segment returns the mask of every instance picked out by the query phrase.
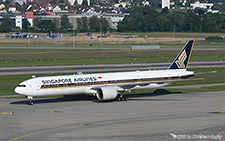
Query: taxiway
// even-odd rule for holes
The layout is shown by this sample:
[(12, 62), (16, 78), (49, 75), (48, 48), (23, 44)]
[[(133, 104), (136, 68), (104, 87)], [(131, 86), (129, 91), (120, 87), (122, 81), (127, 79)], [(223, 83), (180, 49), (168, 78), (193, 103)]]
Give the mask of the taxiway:
[[(157, 141), (188, 140), (192, 139), (197, 141), (205, 139), (200, 138), (200, 135), (210, 141), (219, 140), (218, 137), (225, 139), (225, 125), (224, 121), (225, 117), (225, 106), (224, 102), (225, 96), (225, 91), (220, 92), (198, 93), (188, 93), (184, 94), (180, 93), (163, 94), (159, 95), (155, 94), (144, 94), (128, 95), (130, 100), (126, 102), (98, 102), (91, 96), (77, 96), (73, 99), (55, 98), (35, 99), (34, 101), (35, 105), (31, 106), (27, 105), (27, 100), (19, 98), (0, 98), (0, 119), (1, 123), (0, 132), (1, 140), (17, 141), (21, 140), (26, 141), (37, 141), (41, 140), (56, 141), (88, 140), (93, 141), (105, 140), (112, 141), (134, 141), (138, 140), (142, 141)], [(184, 137), (182, 139), (177, 137)]]

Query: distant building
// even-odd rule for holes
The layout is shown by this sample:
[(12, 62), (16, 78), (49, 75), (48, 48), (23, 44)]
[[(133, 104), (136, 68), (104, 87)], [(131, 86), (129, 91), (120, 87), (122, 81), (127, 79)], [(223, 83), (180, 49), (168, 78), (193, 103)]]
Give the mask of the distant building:
[(23, 19), (27, 19), (27, 20), (30, 24), (32, 27), (35, 23), (33, 22), (37, 21), (34, 19), (47, 20), (51, 20), (55, 22), (56, 22), (57, 29), (61, 27), (61, 16), (65, 14), (68, 15), (68, 19), (71, 24), (73, 25), (75, 31), (77, 28), (77, 20), (81, 18), (85, 17), (89, 20), (92, 16), (96, 16), (99, 18), (103, 17), (104, 18), (108, 21), (109, 24), (112, 29), (117, 29), (118, 22), (123, 20), (125, 15), (128, 15), (125, 13), (121, 13), (123, 12), (118, 13), (114, 10), (110, 9), (98, 9), (101, 11), (96, 12), (89, 9), (86, 9), (86, 12), (83, 12), (83, 14), (79, 14), (73, 15), (69, 13), (67, 12), (69, 11), (58, 11), (48, 12), (44, 11), (45, 15), (34, 15), (34, 12), (32, 11), (28, 11), (23, 14), (12, 13), (0, 14), (0, 21), (2, 20), (3, 16), (7, 16), (11, 18), (15, 26), (20, 28), (21, 29), (22, 29)]
[(33, 25), (33, 20), (34, 12), (26, 12), (26, 18), (28, 22), (29, 22), (32, 27)]
[(144, 0), (143, 2), (142, 0), (142, 5), (145, 6), (150, 6), (150, 5), (149, 1)]
[(113, 15), (104, 15), (104, 18), (108, 19), (109, 24), (112, 29), (117, 29), (118, 22), (123, 20), (124, 18), (124, 16), (121, 16), (117, 14)]
[(119, 7), (123, 7), (124, 9), (127, 5), (128, 6), (129, 3), (127, 2), (122, 2), (114, 4), (114, 7), (118, 8)]
[(216, 14), (214, 13), (219, 13), (219, 10), (215, 10), (209, 9), (208, 8), (207, 13), (211, 13)]
[(166, 7), (169, 9), (170, 9), (170, 0), (162, 0), (162, 9)]
[[(28, 1), (34, 2), (40, 5), (45, 5), (45, 6), (52, 2), (54, 0), (30, 0)], [(57, 3), (54, 4), (60, 3), (63, 2), (66, 4), (68, 3), (68, 0), (56, 0)]]
[(14, 0), (15, 3), (17, 3), (22, 6), (27, 3), (27, 0)]
[(68, 0), (68, 2), (70, 5), (74, 5), (74, 2), (77, 0)]
[[(85, 18), (89, 19), (93, 16), (97, 16), (99, 18), (101, 17), (106, 18), (106, 19), (109, 23), (110, 27), (114, 29), (117, 29), (117, 26), (118, 22), (123, 20), (124, 17), (125, 16), (116, 14), (112, 15), (95, 14), (91, 14), (83, 13), (84, 14), (80, 14), (68, 16), (69, 23), (70, 22), (73, 26), (75, 31), (77, 28), (77, 20), (83, 17), (87, 17)], [(37, 18), (41, 20), (50, 20), (55, 21), (58, 28), (62, 27), (61, 26), (61, 16), (57, 15), (35, 15), (34, 14), (33, 19)]]
[(4, 4), (0, 4), (0, 13), (7, 13), (6, 8), (5, 10), (5, 5)]
[[(84, 0), (76, 0), (78, 5), (82, 5), (82, 4)], [(86, 0), (88, 5), (89, 7), (90, 5), (90, 0)]]
[(17, 15), (15, 19), (15, 20), (16, 27), (20, 27), (18, 28), (22, 29), (22, 21), (23, 17), (21, 15)]
[(17, 15), (13, 13), (9, 14), (0, 14), (0, 22), (1, 22), (4, 16), (11, 17), (9, 18), (13, 21), (12, 22), (15, 26), (16, 27), (20, 27), (18, 28), (22, 29), (22, 19), (24, 19), (24, 17), (20, 15)]
[(206, 9), (211, 9), (213, 5), (213, 3), (201, 3), (198, 1), (194, 2), (196, 3), (192, 3), (190, 4), (191, 8), (191, 9), (195, 9), (196, 7)]
[(8, 12), (15, 13), (16, 13), (16, 6), (14, 0), (10, 0), (10, 2)]

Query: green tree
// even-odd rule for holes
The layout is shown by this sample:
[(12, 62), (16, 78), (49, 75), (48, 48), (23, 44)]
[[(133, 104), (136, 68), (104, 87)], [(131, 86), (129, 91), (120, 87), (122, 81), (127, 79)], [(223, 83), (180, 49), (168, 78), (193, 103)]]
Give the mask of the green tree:
[(22, 31), (24, 32), (28, 32), (29, 25), (30, 26), (32, 25), (26, 20), (28, 19), (23, 19), (22, 22)]
[(126, 31), (130, 32), (135, 31), (142, 32), (157, 31), (156, 17), (160, 16), (159, 15), (159, 14), (153, 7), (147, 6), (143, 6), (141, 7), (133, 7), (133, 9), (131, 11), (129, 16), (125, 16), (125, 17), (123, 21), (118, 23), (118, 31)]
[(3, 32), (10, 32), (14, 29), (12, 28), (15, 28), (10, 17), (4, 16), (3, 17), (2, 22), (0, 28), (2, 33)]
[(104, 18), (103, 17), (99, 18), (97, 16), (93, 16), (89, 19), (89, 23), (88, 23), (90, 31), (95, 32), (99, 32), (100, 30), (105, 31), (109, 28), (109, 24), (107, 20)]
[(158, 0), (149, 0), (149, 1), (152, 6), (152, 7), (157, 8), (161, 8), (161, 3), (160, 2), (162, 1)]
[(129, 19), (128, 15), (127, 17), (126, 15), (123, 20), (124, 21), (119, 21), (117, 27), (117, 31), (122, 32), (128, 31), (128, 27), (130, 27), (126, 25), (126, 24)]
[(156, 23), (158, 31), (162, 32), (165, 31), (170, 31), (172, 26), (170, 22), (165, 15), (161, 15), (159, 16), (155, 19), (156, 21)]
[(79, 18), (77, 21), (77, 28), (78, 32), (84, 32), (89, 31), (88, 22), (87, 17), (81, 17), (83, 18)]
[(175, 26), (176, 30), (176, 31), (180, 32), (183, 31), (187, 31), (187, 26), (186, 28), (187, 22), (186, 24), (187, 20), (186, 22), (186, 16), (187, 16), (185, 12), (175, 11), (177, 12), (170, 13), (168, 14), (168, 18), (171, 22), (172, 26)]
[(223, 32), (225, 32), (225, 14), (215, 14), (215, 16), (217, 20), (217, 26), (216, 31)]
[(187, 14), (186, 19), (186, 23), (187, 31), (196, 31), (194, 32), (198, 31), (198, 32), (202, 31), (201, 18), (197, 15), (194, 13), (189, 11)]
[(166, 7), (162, 9), (161, 14), (168, 14), (169, 13), (168, 8), (169, 7)]
[(88, 20), (87, 17), (83, 17), (82, 20), (82, 26), (81, 31), (84, 32), (89, 30), (88, 24)]
[(102, 27), (102, 31), (105, 31), (109, 29), (109, 23), (106, 19), (106, 18), (101, 17), (99, 20), (100, 26)]
[(56, 32), (57, 31), (56, 24), (54, 21), (51, 21), (49, 25), (49, 31), (54, 32)]
[(69, 24), (68, 16), (67, 15), (63, 15), (61, 18), (61, 30), (64, 31), (71, 29), (73, 29), (73, 26), (70, 22)]
[(195, 8), (195, 12), (197, 9), (197, 13), (200, 15), (204, 15), (207, 11), (206, 9), (199, 8)]
[(89, 20), (88, 26), (89, 26), (90, 31), (95, 32), (101, 31), (100, 30), (100, 26), (99, 21), (97, 17), (98, 16), (92, 16)]
[(157, 31), (157, 26), (156, 21), (155, 19), (160, 15), (155, 9), (155, 8), (148, 6), (144, 6), (143, 8), (144, 24), (146, 24), (146, 26), (145, 26), (146, 28), (143, 28), (143, 31), (148, 31), (146, 32), (153, 31)]
[(129, 16), (125, 16), (123, 20), (119, 22), (117, 27), (119, 32), (144, 32), (161, 31), (159, 32), (166, 31), (172, 31), (174, 27), (176, 31), (181, 32), (188, 32), (186, 31), (195, 32), (224, 32), (225, 30), (225, 14), (215, 14), (209, 13), (200, 15), (196, 15), (193, 9), (193, 11), (189, 10), (184, 12), (182, 11), (173, 11), (167, 14), (160, 14), (152, 7), (146, 6), (142, 6), (144, 7), (133, 7), (131, 11)]
[(87, 0), (83, 0), (82, 5), (88, 6), (88, 4)]
[(37, 25), (38, 29), (42, 31), (43, 32), (48, 32), (50, 27), (51, 26), (49, 26), (52, 21), (50, 20), (43, 20), (39, 21), (39, 23)]
[(77, 31), (80, 32), (81, 32), (82, 24), (82, 18), (78, 18), (77, 21)]
[(33, 24), (36, 28), (38, 24), (41, 20), (40, 18), (34, 18), (33, 20)]
[(216, 30), (217, 23), (215, 22), (217, 21), (214, 17), (212, 13), (206, 13), (208, 14), (204, 14), (202, 17), (202, 30), (205, 32), (215, 32)]
[(143, 9), (138, 7), (133, 7), (135, 8), (131, 11), (132, 15), (129, 17), (132, 19), (129, 19), (131, 25), (130, 30), (131, 31), (136, 31), (141, 32), (143, 31), (143, 27), (145, 26), (143, 13)]

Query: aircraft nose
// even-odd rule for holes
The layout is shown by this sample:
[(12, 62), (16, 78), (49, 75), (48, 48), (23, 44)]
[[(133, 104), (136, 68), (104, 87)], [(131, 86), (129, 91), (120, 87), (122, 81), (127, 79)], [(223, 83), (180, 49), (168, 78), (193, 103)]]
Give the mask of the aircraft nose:
[(26, 95), (25, 91), (22, 87), (18, 87), (18, 85), (14, 90), (15, 93), (22, 95)]
[(20, 92), (19, 88), (17, 86), (14, 90), (14, 92), (19, 94)]
[(21, 91), (19, 87), (16, 87), (14, 90), (15, 93), (20, 94), (21, 94)]

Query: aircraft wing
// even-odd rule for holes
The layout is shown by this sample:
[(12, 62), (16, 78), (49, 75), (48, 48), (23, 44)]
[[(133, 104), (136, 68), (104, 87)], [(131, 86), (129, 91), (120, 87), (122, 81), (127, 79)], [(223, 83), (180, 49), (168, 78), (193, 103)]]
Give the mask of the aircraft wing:
[(136, 86), (146, 86), (150, 84), (159, 84), (170, 83), (184, 81), (189, 81), (198, 80), (202, 80), (205, 78), (197, 78), (193, 79), (186, 79), (166, 80), (157, 81), (143, 82), (132, 83), (126, 84), (111, 85), (107, 85), (95, 86), (91, 88), (95, 90), (96, 90), (102, 87), (108, 87), (106, 86), (112, 87), (116, 87), (114, 88), (118, 91), (125, 91), (131, 89)]
[(146, 86), (150, 84), (159, 84), (170, 83), (184, 81), (189, 81), (198, 80), (202, 80), (205, 78), (196, 78), (194, 79), (186, 79), (172, 80), (168, 80), (156, 81), (146, 82), (140, 83), (142, 82), (138, 83), (127, 84), (123, 84), (117, 85), (117, 86), (124, 89), (130, 89), (136, 86)]

